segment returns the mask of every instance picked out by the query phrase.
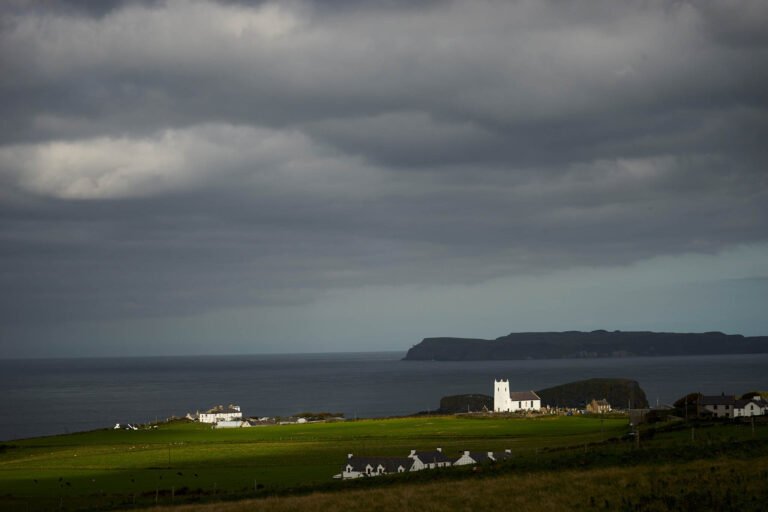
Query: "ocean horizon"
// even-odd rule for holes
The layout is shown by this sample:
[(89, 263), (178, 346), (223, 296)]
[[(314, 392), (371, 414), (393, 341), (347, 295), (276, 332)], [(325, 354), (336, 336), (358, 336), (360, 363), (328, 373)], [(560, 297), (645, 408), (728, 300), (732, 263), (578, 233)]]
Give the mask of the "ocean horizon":
[(220, 404), (240, 404), (245, 416), (289, 416), (304, 412), (331, 412), (344, 414), (348, 418), (367, 418), (409, 415), (438, 408), (442, 396), (469, 393), (492, 394), (493, 378), (509, 378), (512, 390), (535, 390), (592, 377), (629, 378), (639, 382), (652, 405), (670, 403), (689, 392), (738, 394), (753, 390), (768, 390), (768, 354), (742, 354), (738, 355), (488, 361), (402, 361), (406, 351), (326, 353), (107, 357), (0, 359), (0, 388), (11, 413), (0, 417), (0, 441), (113, 427), (115, 423), (146, 423), (178, 417)]

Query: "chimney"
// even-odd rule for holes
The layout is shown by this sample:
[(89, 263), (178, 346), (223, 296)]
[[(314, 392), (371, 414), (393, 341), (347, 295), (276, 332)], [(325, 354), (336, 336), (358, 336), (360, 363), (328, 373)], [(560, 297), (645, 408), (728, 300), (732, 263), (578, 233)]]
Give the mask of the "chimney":
[(352, 453), (348, 453), (348, 459), (350, 459), (354, 456), (353, 455)]
[(470, 451), (466, 450), (468, 451), (464, 451), (464, 455), (468, 456), (470, 455)]
[(436, 449), (437, 451), (442, 453), (442, 449), (441, 447), (437, 447)]
[(492, 451), (488, 451), (490, 452), (487, 452), (487, 454), (490, 459), (495, 461), (495, 459)]
[(413, 458), (415, 456), (416, 452), (415, 448), (414, 450), (413, 448), (408, 456), (408, 457)]
[(511, 454), (511, 449), (505, 449), (505, 453), (510, 454)]

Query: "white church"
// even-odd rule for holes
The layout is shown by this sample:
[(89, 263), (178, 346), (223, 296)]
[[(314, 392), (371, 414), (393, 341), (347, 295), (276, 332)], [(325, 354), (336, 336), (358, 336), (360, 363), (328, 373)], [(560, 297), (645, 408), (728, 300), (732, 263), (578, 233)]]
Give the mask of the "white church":
[(494, 380), (494, 412), (538, 411), (541, 409), (541, 399), (534, 391), (510, 392), (509, 387), (509, 380)]

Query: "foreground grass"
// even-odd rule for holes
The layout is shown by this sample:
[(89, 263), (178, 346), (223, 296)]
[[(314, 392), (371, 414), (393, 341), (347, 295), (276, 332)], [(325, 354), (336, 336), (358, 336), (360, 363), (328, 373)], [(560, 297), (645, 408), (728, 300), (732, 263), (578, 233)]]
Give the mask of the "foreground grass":
[(229, 503), (157, 508), (153, 512), (175, 512), (316, 511), (339, 510), (364, 512), (416, 509), (426, 512), (449, 510), (465, 511), (484, 510), (548, 511), (576, 510), (711, 511), (763, 511), (768, 500), (768, 457), (746, 460), (718, 457), (714, 459), (675, 464), (642, 464), (637, 466), (541, 472), (485, 477), (476, 474), (459, 481), (435, 482), (416, 485), (403, 484), (374, 489), (329, 493), (316, 493), (305, 496), (278, 497)]
[(157, 429), (137, 431), (106, 430), (4, 443), (0, 453), (0, 510), (90, 509), (153, 504), (269, 493), (295, 492), (298, 487), (341, 484), (330, 479), (339, 470), (349, 452), (368, 455), (406, 455), (411, 448), (427, 449), (439, 446), (450, 454), (462, 450), (499, 450), (510, 448), (523, 460), (546, 449), (594, 443), (626, 432), (626, 420), (571, 417), (526, 419), (522, 418), (497, 418), (476, 419), (450, 416), (357, 421), (337, 423), (258, 427), (248, 429), (214, 430), (204, 425), (180, 422), (161, 426)]

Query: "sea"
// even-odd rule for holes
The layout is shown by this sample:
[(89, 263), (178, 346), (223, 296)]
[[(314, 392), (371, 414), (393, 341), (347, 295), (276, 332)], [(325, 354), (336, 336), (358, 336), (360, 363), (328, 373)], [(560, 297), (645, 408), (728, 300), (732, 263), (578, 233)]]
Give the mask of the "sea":
[(117, 423), (148, 423), (228, 404), (238, 404), (246, 417), (285, 417), (304, 412), (342, 413), (349, 419), (408, 415), (437, 409), (442, 396), (471, 393), (492, 395), (494, 378), (509, 379), (511, 390), (535, 390), (592, 377), (627, 378), (637, 380), (652, 405), (668, 404), (690, 392), (738, 394), (753, 390), (768, 390), (768, 354), (743, 355), (450, 362), (426, 361), (403, 361), (403, 352), (163, 357), (0, 360), (0, 395), (3, 401), (0, 416), (0, 441), (113, 427)]

